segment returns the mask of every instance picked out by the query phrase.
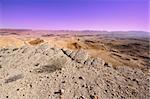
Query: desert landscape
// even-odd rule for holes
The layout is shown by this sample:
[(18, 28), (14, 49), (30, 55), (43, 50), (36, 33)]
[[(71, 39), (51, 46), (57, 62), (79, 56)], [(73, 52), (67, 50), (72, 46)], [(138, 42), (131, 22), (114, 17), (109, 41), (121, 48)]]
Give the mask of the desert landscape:
[(150, 99), (150, 82), (149, 41), (149, 37), (150, 33), (141, 31), (116, 31), (112, 32), (104, 31), (91, 31), (87, 30), (83, 31), (59, 30), (44, 30), (10, 29), (0, 29), (0, 99), (65, 99)]

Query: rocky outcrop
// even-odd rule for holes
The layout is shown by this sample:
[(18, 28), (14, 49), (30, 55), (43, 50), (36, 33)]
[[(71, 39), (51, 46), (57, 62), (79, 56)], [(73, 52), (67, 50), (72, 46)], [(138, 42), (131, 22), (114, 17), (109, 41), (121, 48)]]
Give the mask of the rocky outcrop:
[(0, 51), (0, 99), (10, 98), (11, 99), (146, 99), (150, 98), (149, 87), (150, 89), (149, 82), (149, 75), (144, 73), (139, 69), (133, 69), (129, 67), (125, 66), (121, 66), (114, 69), (110, 64), (99, 58), (93, 58), (85, 51), (81, 49), (76, 51), (72, 51), (65, 49), (61, 49), (50, 46), (46, 44), (41, 45), (32, 47), (33, 46), (25, 46), (18, 48), (1, 48)]

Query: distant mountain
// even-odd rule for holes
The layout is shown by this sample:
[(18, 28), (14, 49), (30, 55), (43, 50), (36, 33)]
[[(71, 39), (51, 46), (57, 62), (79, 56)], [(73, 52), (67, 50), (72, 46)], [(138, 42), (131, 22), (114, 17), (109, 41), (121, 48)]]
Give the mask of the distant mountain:
[(40, 30), (24, 29), (0, 29), (0, 34), (3, 35), (1, 34), (6, 35), (10, 35), (8, 34), (16, 35), (21, 34), (19, 35), (27, 34), (42, 35), (57, 34), (62, 34), (77, 35), (101, 35), (105, 36), (106, 35), (110, 37), (112, 36), (113, 37), (117, 37), (126, 38), (130, 37), (135, 38), (141, 38), (139, 37), (149, 38), (150, 34), (150, 32), (142, 31), (104, 31), (88, 30), (80, 30), (82, 31), (76, 30)]

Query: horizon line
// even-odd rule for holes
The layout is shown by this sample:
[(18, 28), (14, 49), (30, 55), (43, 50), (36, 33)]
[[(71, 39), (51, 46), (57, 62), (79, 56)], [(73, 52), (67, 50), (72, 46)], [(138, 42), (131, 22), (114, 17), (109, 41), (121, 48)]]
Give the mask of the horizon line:
[(150, 34), (150, 29), (149, 31), (145, 30), (103, 30), (89, 29), (38, 29), (24, 28), (1, 28), (0, 26), (0, 31), (1, 29), (5, 29), (16, 30), (14, 29), (19, 30), (26, 30), (39, 31), (94, 31), (99, 32), (97, 31), (110, 32), (149, 32)]

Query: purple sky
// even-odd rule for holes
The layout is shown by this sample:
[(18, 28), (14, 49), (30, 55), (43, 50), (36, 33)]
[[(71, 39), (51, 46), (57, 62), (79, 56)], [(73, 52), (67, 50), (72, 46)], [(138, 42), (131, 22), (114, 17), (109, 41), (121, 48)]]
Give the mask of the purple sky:
[(51, 29), (56, 30), (54, 29), (85, 30), (124, 30), (137, 30), (150, 31), (148, 28), (148, 21), (149, 0), (0, 0), (0, 28), (20, 28), (41, 29)]

